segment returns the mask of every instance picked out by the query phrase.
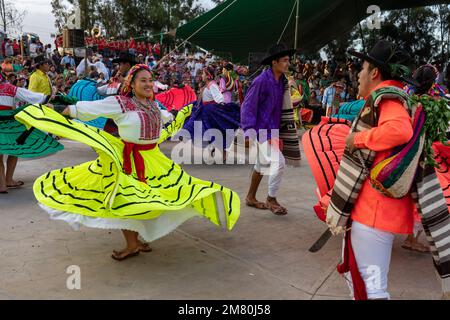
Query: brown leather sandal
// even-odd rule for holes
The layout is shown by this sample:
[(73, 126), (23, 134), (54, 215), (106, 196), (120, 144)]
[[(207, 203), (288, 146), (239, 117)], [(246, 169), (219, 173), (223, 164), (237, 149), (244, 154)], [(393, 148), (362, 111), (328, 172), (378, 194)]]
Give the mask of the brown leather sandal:
[(262, 210), (267, 210), (268, 208), (266, 204), (262, 202), (258, 201), (256, 201), (252, 202), (246, 199), (246, 205), (250, 207), (254, 207), (254, 208)]
[(148, 243), (142, 243), (139, 248), (140, 253), (141, 252), (148, 253), (148, 252), (152, 252), (152, 249)]
[(268, 201), (266, 201), (266, 205), (271, 212), (276, 215), (281, 216), (285, 215), (288, 213), (287, 209), (278, 204), (270, 204), (270, 202)]
[(122, 257), (119, 257), (117, 256), (118, 252), (117, 251), (113, 251), (113, 255), (112, 253), (111, 258), (117, 261), (122, 261), (132, 257), (138, 256), (140, 252), (139, 248), (137, 251), (133, 252), (130, 253)]

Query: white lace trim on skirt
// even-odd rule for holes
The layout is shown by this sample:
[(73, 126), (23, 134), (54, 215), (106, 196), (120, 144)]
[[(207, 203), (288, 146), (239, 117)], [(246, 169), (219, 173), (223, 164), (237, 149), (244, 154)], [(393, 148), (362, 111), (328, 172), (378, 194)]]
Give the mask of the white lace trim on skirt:
[(78, 214), (55, 210), (39, 203), (37, 204), (49, 214), (51, 219), (56, 220), (61, 220), (66, 222), (75, 230), (79, 230), (81, 225), (92, 228), (107, 229), (123, 229), (138, 232), (139, 234), (145, 241), (150, 242), (162, 237), (173, 231), (182, 224), (189, 219), (196, 216), (200, 216), (193, 208), (186, 208), (172, 212), (167, 211), (160, 215), (158, 218), (146, 220), (103, 218), (90, 217)]

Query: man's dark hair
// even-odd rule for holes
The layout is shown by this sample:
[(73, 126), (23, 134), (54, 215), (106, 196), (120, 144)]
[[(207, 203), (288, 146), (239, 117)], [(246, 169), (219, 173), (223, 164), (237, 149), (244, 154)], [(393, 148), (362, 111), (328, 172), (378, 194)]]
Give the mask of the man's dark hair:
[(371, 63), (369, 63), (369, 68), (368, 66), (369, 72), (376, 68), (378, 68), (379, 71), (381, 76), (381, 80), (383, 81), (392, 79), (392, 77), (389, 72), (386, 71), (379, 67), (378, 67)]

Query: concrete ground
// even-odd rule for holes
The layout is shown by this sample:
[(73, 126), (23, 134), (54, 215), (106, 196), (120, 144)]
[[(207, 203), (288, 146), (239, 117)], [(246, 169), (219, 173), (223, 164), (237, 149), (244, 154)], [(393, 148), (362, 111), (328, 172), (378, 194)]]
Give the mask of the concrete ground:
[[(32, 192), (33, 180), (47, 171), (77, 164), (94, 159), (96, 154), (84, 145), (64, 140), (65, 150), (51, 157), (30, 161), (19, 161), (16, 178), (25, 181), (25, 187), (0, 196), (0, 299), (349, 299), (348, 287), (335, 269), (340, 257), (341, 238), (332, 238), (322, 250), (313, 254), (307, 250), (325, 229), (325, 225), (316, 218), (312, 208), (316, 200), (314, 192), (315, 183), (305, 159), (301, 168), (290, 168), (286, 170), (278, 200), (289, 209), (289, 215), (281, 217), (242, 205), (240, 219), (232, 232), (226, 232), (199, 218), (191, 219), (171, 234), (152, 243), (154, 251), (122, 262), (110, 259), (111, 250), (123, 248), (123, 239), (120, 231), (83, 228), (79, 231), (72, 230), (66, 223), (53, 221), (37, 205)], [(404, 250), (400, 246), (404, 237), (397, 237), (394, 247), (389, 278), (389, 289), (393, 299), (440, 299), (440, 285), (434, 274), (431, 256)], [(213, 180), (238, 192), (243, 204), (249, 181), (251, 165), (184, 165), (189, 174), (207, 180)], [(81, 271), (81, 290), (68, 290), (66, 283), (68, 277), (67, 268), (72, 265), (79, 266)], [(267, 179), (264, 178), (258, 197), (263, 199), (267, 191)], [(169, 155), (174, 143), (165, 143), (162, 148)]]

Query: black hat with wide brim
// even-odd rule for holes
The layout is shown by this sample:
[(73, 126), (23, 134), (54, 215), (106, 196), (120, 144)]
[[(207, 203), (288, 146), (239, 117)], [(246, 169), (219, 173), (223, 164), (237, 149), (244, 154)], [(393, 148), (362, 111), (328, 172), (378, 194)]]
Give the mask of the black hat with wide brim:
[(261, 61), (261, 65), (271, 65), (272, 61), (287, 56), (291, 57), (292, 56), (296, 53), (295, 49), (290, 48), (283, 43), (279, 43), (271, 47), (268, 51), (265, 58)]
[(112, 60), (112, 63), (130, 63), (131, 66), (137, 64), (135, 57), (135, 56), (127, 52), (123, 52), (125, 53), (120, 53), (118, 58)]
[(411, 71), (410, 66), (412, 63), (410, 54), (393, 43), (387, 40), (379, 40), (368, 54), (361, 53), (354, 50), (348, 50), (349, 54), (369, 63), (389, 74), (392, 80), (398, 80), (406, 82), (417, 87), (418, 83), (411, 76)]

